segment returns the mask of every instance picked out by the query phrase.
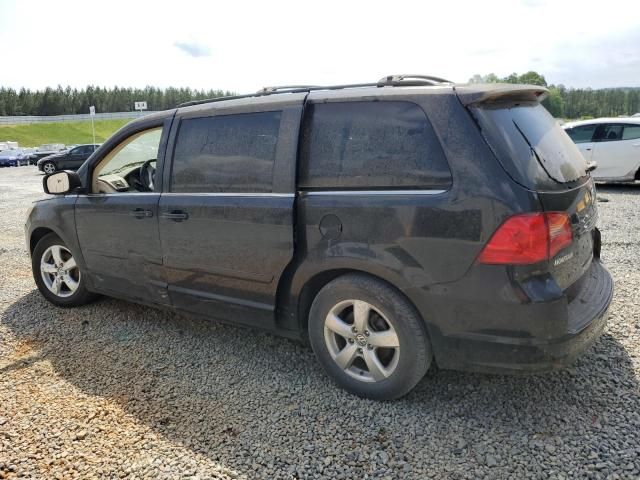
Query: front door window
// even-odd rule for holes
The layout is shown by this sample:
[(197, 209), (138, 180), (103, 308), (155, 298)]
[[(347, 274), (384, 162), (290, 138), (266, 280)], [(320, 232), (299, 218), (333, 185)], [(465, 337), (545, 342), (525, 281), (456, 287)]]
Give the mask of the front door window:
[(159, 127), (140, 132), (128, 138), (110, 152), (95, 168), (92, 179), (92, 193), (137, 193), (154, 191), (156, 162), (163, 128)]

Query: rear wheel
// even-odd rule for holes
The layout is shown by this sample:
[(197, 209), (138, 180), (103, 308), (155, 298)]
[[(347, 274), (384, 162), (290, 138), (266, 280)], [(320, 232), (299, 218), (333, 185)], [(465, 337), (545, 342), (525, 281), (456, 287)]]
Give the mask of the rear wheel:
[(54, 234), (48, 234), (37, 243), (32, 256), (32, 270), (37, 287), (45, 298), (56, 305), (64, 307), (73, 307), (83, 305), (93, 300), (97, 296), (86, 290), (82, 273), (70, 249)]
[(43, 165), (43, 171), (47, 174), (51, 174), (55, 172), (56, 171), (56, 167), (54, 163), (52, 162), (45, 162)]
[(349, 274), (334, 280), (321, 289), (312, 305), (309, 320), (309, 335), (314, 352), (325, 370), (339, 386), (350, 392), (363, 397), (381, 400), (395, 399), (405, 395), (415, 386), (428, 370), (432, 356), (430, 345), (420, 318), (411, 304), (395, 290), (379, 280), (360, 274)]

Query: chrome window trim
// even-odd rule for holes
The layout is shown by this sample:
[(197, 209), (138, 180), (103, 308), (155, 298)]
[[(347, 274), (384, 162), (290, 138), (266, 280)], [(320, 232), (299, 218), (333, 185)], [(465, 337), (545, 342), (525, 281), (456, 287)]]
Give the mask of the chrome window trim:
[(98, 193), (86, 193), (74, 194), (80, 197), (90, 197), (113, 196), (131, 196), (136, 195), (134, 196), (145, 195), (160, 195), (162, 192), (116, 192), (118, 193), (112, 192), (107, 193), (103, 192)]
[[(295, 197), (295, 193), (271, 193), (229, 192), (211, 192), (207, 193), (199, 192), (122, 192), (118, 193), (101, 193), (77, 194), (82, 197), (107, 196), (159, 195), (166, 196), (200, 196), (223, 197), (262, 197), (291, 198)], [(448, 191), (444, 189), (425, 189), (423, 190), (335, 190), (313, 191), (300, 191), (298, 194), (308, 196), (329, 196), (334, 195), (338, 196), (375, 195), (389, 196), (392, 195), (438, 195)]]
[(162, 195), (165, 196), (200, 196), (223, 197), (262, 197), (291, 198), (295, 197), (295, 193), (265, 193), (233, 192), (212, 192), (208, 193), (192, 192), (163, 192)]
[(426, 189), (422, 190), (340, 190), (330, 191), (332, 190), (324, 191), (301, 191), (300, 193), (307, 196), (328, 196), (335, 195), (339, 196), (350, 195), (348, 196), (357, 195), (438, 195), (446, 192), (448, 190), (440, 189)]

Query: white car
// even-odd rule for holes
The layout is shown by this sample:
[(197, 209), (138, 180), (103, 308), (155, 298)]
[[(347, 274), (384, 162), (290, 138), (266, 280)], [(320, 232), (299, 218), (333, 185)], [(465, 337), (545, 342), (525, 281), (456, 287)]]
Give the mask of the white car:
[(567, 133), (576, 144), (588, 164), (596, 162), (597, 168), (590, 173), (596, 181), (611, 182), (632, 182), (640, 179), (640, 118), (604, 118), (566, 123), (563, 127)]

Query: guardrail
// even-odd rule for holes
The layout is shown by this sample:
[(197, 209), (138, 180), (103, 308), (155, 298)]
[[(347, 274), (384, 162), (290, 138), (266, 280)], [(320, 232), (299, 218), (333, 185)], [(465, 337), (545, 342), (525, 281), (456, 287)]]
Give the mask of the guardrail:
[[(63, 122), (91, 121), (91, 114), (73, 114), (71, 115), (37, 116), (0, 116), (0, 125), (10, 125), (21, 124), (40, 123)], [(131, 112), (122, 112), (96, 113), (93, 120), (126, 119), (131, 119), (154, 113), (153, 111), (135, 111)]]

